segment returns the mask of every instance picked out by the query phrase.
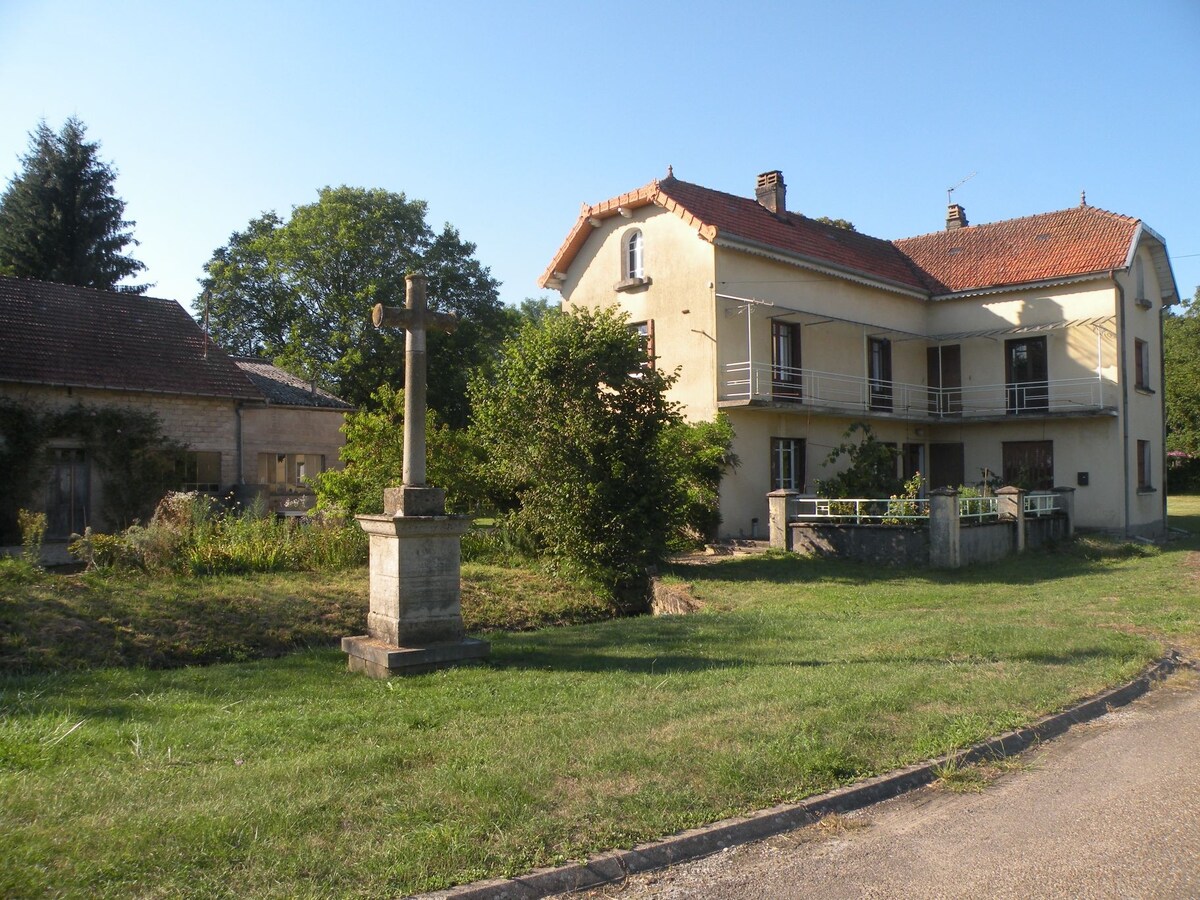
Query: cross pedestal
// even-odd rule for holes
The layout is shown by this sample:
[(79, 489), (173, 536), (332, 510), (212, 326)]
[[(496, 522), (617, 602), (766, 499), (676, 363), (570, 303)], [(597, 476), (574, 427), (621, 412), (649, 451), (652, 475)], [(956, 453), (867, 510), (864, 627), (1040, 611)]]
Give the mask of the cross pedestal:
[(453, 330), (455, 318), (426, 310), (424, 276), (414, 275), (407, 277), (406, 308), (399, 310), (376, 306), (373, 317), (376, 326), (397, 325), (407, 330), (403, 486), (385, 490), (383, 515), (358, 515), (357, 521), (370, 538), (370, 608), (367, 621), (368, 634), (342, 638), (342, 650), (348, 654), (349, 669), (379, 678), (429, 671), (447, 666), (477, 662), (489, 654), (489, 643), (464, 636), (460, 599), (461, 536), (472, 526), (469, 517), (445, 515), (444, 491), (425, 484), (425, 331), (430, 328)]

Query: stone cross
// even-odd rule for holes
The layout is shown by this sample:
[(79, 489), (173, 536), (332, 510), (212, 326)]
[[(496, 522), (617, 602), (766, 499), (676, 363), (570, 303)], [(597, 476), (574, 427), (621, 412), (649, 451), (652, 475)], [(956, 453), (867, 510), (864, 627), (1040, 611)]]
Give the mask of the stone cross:
[(406, 330), (404, 432), (403, 441), (403, 464), (401, 498), (398, 503), (388, 502), (389, 512), (413, 515), (441, 514), (444, 510), (444, 500), (439, 504), (433, 494), (426, 498), (433, 503), (417, 502), (422, 490), (428, 490), (426, 482), (426, 404), (427, 382), (426, 333), (431, 330), (451, 333), (458, 327), (457, 315), (428, 310), (426, 299), (426, 279), (423, 274), (406, 275), (406, 304), (404, 308), (388, 307), (378, 304), (372, 310), (372, 321), (376, 328), (399, 327)]

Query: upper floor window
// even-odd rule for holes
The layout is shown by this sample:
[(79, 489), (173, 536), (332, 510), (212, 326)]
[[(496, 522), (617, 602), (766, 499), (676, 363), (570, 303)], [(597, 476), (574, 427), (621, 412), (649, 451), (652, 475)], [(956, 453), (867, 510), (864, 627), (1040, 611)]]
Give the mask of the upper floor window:
[(624, 250), (623, 279), (644, 278), (644, 243), (643, 236), (640, 230), (634, 229), (628, 232), (624, 240)]

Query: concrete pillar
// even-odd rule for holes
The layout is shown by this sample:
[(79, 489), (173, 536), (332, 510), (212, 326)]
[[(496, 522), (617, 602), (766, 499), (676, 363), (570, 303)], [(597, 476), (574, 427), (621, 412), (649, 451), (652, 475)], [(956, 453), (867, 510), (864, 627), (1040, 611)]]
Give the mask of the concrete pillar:
[(798, 491), (787, 489), (780, 489), (768, 493), (769, 513), (769, 544), (774, 549), (792, 550), (793, 546), (791, 530), (789, 526), (789, 512), (791, 505), (791, 498), (798, 496)]
[(930, 565), (939, 568), (957, 568), (961, 566), (959, 497), (956, 489), (947, 487), (933, 490), (929, 493), (930, 507), (929, 527), (930, 531)]
[(1000, 520), (1013, 521), (1016, 527), (1015, 552), (1023, 552), (1026, 548), (1026, 528), (1024, 499), (1026, 490), (1012, 486), (1000, 487), (996, 492), (998, 516)]
[(1057, 495), (1057, 504), (1059, 509), (1063, 511), (1067, 519), (1067, 530), (1066, 535), (1068, 539), (1073, 537), (1074, 531), (1074, 501), (1075, 487), (1056, 487), (1052, 490)]

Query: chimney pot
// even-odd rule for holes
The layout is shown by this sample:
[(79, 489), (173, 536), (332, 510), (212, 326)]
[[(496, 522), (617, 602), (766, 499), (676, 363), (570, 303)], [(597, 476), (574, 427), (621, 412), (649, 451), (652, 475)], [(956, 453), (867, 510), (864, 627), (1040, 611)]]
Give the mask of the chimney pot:
[(782, 171), (774, 170), (758, 175), (756, 183), (756, 198), (758, 202), (772, 213), (782, 216), (786, 211), (786, 187)]
[(946, 230), (953, 230), (964, 227), (969, 225), (964, 208), (958, 204), (949, 204), (948, 209), (946, 223)]

